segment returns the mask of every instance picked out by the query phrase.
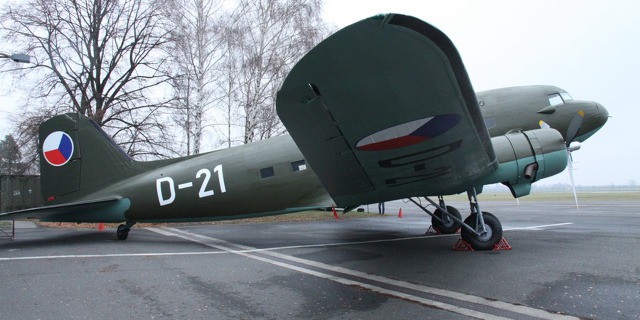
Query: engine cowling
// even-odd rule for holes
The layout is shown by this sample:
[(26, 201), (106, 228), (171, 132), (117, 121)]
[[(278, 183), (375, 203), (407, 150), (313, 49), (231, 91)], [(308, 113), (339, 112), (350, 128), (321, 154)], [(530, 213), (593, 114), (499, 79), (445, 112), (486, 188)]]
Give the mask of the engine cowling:
[(552, 176), (561, 172), (566, 168), (568, 155), (562, 135), (554, 129), (538, 129), (528, 131), (513, 133), (495, 137), (491, 139), (499, 164), (497, 171), (489, 177), (489, 183), (502, 183), (509, 187), (514, 197), (524, 196), (530, 193), (532, 183), (541, 179)]

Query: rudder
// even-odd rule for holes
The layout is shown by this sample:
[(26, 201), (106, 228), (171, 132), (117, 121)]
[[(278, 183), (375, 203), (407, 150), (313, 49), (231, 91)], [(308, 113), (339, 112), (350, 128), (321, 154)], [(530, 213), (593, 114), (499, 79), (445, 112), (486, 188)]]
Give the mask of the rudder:
[(135, 162), (102, 131), (97, 124), (85, 116), (75, 113), (70, 113), (50, 118), (41, 125), (39, 131), (39, 148), (42, 195), (46, 204), (56, 204), (76, 200), (89, 193), (94, 192), (104, 185), (129, 176), (132, 172)]

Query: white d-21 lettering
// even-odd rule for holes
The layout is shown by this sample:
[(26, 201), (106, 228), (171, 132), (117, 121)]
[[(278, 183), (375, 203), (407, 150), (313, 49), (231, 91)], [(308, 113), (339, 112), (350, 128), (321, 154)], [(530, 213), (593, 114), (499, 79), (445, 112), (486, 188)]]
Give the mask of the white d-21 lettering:
[[(173, 203), (176, 197), (175, 186), (174, 180), (170, 177), (164, 177), (156, 179), (156, 189), (160, 206), (164, 206)], [(211, 172), (209, 169), (203, 168), (196, 173), (196, 180), (205, 175), (198, 193), (199, 198), (209, 197), (214, 195), (214, 190), (206, 190), (211, 177)], [(225, 193), (226, 189), (222, 167), (222, 165), (218, 165), (214, 168), (214, 172), (217, 173), (219, 185), (221, 193)], [(169, 197), (165, 198), (163, 194), (163, 185), (168, 185), (169, 189), (168, 190)], [(179, 190), (183, 188), (182, 186), (185, 185), (184, 189), (192, 186), (187, 183), (179, 186)]]
[[(160, 206), (162, 206), (170, 204), (175, 200), (175, 191), (174, 182), (172, 178), (170, 177), (164, 177), (156, 180), (156, 186), (158, 198)], [(168, 199), (164, 199), (162, 192), (162, 183), (165, 182), (169, 184), (169, 193), (170, 195)]]

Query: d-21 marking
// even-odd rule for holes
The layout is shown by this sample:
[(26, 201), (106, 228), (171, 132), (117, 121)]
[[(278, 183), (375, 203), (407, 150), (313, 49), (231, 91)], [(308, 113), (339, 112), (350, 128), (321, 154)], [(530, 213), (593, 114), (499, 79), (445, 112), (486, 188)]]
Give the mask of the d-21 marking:
[[(174, 202), (176, 197), (175, 183), (172, 177), (164, 177), (156, 179), (156, 189), (160, 206), (168, 205)], [(203, 180), (198, 193), (199, 198), (209, 197), (214, 195), (214, 191), (212, 189), (208, 189), (208, 185), (211, 178), (211, 170), (204, 168), (197, 171), (195, 178), (198, 179), (203, 176)], [(217, 174), (218, 181), (221, 193), (226, 193), (226, 188), (224, 178), (222, 165), (215, 166), (213, 171)], [(179, 190), (193, 187), (193, 182), (188, 182), (177, 185)], [(165, 198), (163, 194), (163, 185), (168, 185), (169, 197)]]

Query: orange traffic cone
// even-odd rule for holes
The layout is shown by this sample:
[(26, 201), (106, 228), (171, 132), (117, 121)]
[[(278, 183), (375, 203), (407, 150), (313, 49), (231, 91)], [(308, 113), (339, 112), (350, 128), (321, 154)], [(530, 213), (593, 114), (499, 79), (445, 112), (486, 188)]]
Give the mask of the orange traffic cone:
[(338, 216), (334, 205), (332, 205), (332, 208), (334, 219), (339, 220), (339, 217)]
[(403, 218), (403, 215), (401, 207), (399, 210), (398, 218)]
[(100, 222), (102, 223), (99, 223), (98, 230), (101, 231), (105, 230), (105, 228), (104, 223)]

